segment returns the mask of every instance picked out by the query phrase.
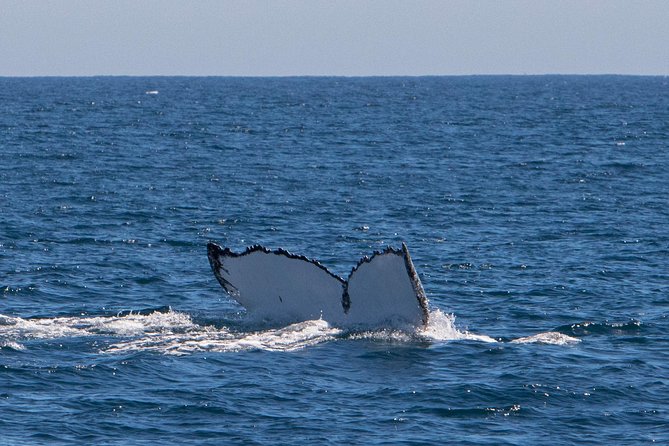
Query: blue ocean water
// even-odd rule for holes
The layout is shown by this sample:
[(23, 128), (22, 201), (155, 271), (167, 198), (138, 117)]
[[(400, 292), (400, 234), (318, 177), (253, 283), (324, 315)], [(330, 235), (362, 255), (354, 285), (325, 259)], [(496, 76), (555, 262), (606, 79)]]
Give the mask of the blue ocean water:
[[(0, 445), (57, 444), (457, 444), (462, 445), (669, 444), (669, 422), (669, 80), (661, 77), (583, 76), (409, 78), (0, 78)], [(258, 243), (315, 258), (344, 278), (360, 257), (406, 241), (431, 303), (431, 322), (426, 330), (344, 331), (319, 320), (273, 328), (254, 326), (217, 283), (207, 262), (206, 243), (212, 240), (236, 250)]]

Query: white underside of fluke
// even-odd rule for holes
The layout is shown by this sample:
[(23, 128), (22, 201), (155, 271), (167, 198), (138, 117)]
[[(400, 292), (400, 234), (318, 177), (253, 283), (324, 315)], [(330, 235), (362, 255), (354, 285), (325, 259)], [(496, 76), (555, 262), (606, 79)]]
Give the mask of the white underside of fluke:
[(333, 274), (316, 261), (281, 250), (269, 250), (261, 246), (254, 246), (241, 253), (236, 253), (210, 242), (208, 246), (208, 256), (215, 276), (230, 296), (247, 309), (248, 314), (254, 318), (279, 324), (318, 319), (322, 319), (335, 326), (355, 326), (374, 327), (399, 324), (426, 325), (428, 317), (427, 300), (405, 244), (400, 251), (390, 248), (360, 260), (345, 280)]

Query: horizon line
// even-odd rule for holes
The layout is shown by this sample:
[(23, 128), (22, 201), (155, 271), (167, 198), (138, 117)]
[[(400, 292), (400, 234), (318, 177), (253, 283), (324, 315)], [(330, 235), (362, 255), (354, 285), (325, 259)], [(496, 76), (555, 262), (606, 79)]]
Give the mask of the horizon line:
[(315, 74), (260, 75), (208, 74), (45, 74), (23, 75), (8, 75), (0, 74), (0, 79), (17, 78), (140, 78), (144, 77), (159, 78), (261, 78), (275, 79), (282, 78), (425, 78), (448, 77), (574, 77), (578, 76), (587, 77), (669, 77), (669, 74), (639, 74), (617, 73), (502, 73), (473, 73), (469, 74), (373, 74), (369, 75)]

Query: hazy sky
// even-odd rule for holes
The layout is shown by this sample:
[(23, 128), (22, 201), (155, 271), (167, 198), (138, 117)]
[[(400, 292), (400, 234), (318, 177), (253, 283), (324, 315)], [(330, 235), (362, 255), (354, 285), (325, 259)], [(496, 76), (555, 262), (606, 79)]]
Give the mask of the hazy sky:
[(669, 0), (504, 0), (488, 1), (466, 0), (398, 0), (368, 1), (361, 0), (223, 1), (62, 0), (50, 1), (0, 0), (0, 76), (49, 75), (396, 75), (594, 73), (643, 74), (669, 75)]

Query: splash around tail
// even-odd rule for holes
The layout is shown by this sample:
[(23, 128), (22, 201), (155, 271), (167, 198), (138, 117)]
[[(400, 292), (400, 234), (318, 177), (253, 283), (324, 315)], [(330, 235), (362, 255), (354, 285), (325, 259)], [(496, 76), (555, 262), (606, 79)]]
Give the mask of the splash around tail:
[[(344, 329), (334, 326), (322, 319), (303, 321), (274, 328), (250, 328), (247, 321), (223, 321), (215, 326), (198, 321), (197, 317), (179, 311), (159, 309), (155, 311), (132, 312), (111, 316), (81, 316), (27, 319), (0, 315), (0, 350), (22, 351), (31, 349), (33, 345), (58, 339), (62, 342), (82, 343), (93, 345), (103, 353), (120, 354), (136, 352), (151, 352), (170, 355), (185, 355), (203, 352), (233, 352), (254, 350), (291, 352), (331, 342), (366, 339), (375, 341), (408, 344), (412, 343), (434, 345), (456, 341), (494, 343), (504, 342), (482, 334), (473, 333), (457, 327), (454, 315), (445, 313), (438, 309), (430, 312), (430, 321), (427, 326), (389, 325), (372, 329)], [(510, 340), (510, 344), (540, 344), (571, 345), (581, 340), (558, 332), (546, 332), (531, 336)]]

